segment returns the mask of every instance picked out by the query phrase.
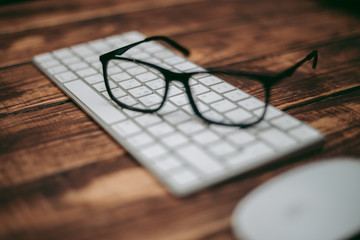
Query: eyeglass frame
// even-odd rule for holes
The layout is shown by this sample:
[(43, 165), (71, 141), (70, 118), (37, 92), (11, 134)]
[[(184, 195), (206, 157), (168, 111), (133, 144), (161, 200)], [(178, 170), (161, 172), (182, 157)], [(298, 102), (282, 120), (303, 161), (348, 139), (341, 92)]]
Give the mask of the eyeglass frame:
[[(278, 74), (272, 76), (243, 71), (223, 71), (211, 70), (191, 72), (174, 72), (156, 65), (141, 60), (123, 57), (119, 57), (127, 51), (136, 46), (142, 43), (159, 40), (165, 42), (188, 57), (190, 53), (187, 49), (168, 37), (162, 36), (152, 36), (140, 41), (127, 45), (104, 54), (99, 57), (101, 64), (102, 62), (103, 75), (106, 88), (109, 95), (112, 100), (121, 107), (131, 110), (144, 113), (154, 113), (161, 109), (166, 101), (170, 83), (172, 81), (178, 81), (183, 83), (184, 85), (189, 102), (196, 116), (209, 124), (245, 128), (252, 126), (262, 121), (266, 114), (270, 100), (272, 86), (286, 78), (290, 77), (302, 64), (309, 60), (313, 59), (312, 68), (315, 69), (317, 65), (318, 57), (318, 51), (316, 50), (311, 51), (306, 57), (292, 66)], [(262, 83), (265, 91), (265, 103), (264, 110), (259, 119), (251, 123), (232, 123), (218, 122), (208, 119), (201, 114), (196, 105), (191, 92), (191, 88), (189, 83), (191, 76), (196, 75), (197, 74), (218, 74), (242, 77), (247, 77)], [(110, 60), (115, 60), (115, 59), (141, 64), (158, 70), (164, 76), (165, 84), (165, 92), (161, 104), (155, 109), (141, 109), (127, 105), (119, 101), (112, 93), (107, 72), (107, 67)]]

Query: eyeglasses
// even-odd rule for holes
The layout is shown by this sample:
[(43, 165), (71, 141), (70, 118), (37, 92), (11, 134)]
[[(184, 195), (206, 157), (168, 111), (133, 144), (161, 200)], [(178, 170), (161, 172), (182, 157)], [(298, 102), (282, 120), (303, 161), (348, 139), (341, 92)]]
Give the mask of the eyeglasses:
[[(312, 51), (303, 59), (284, 71), (273, 76), (243, 71), (224, 71), (210, 70), (187, 72), (172, 71), (163, 67), (137, 59), (121, 57), (127, 51), (140, 44), (158, 40), (163, 41), (187, 56), (189, 55), (189, 51), (178, 43), (164, 36), (153, 36), (109, 52), (100, 56), (106, 88), (111, 99), (122, 108), (144, 113), (154, 113), (162, 108), (168, 96), (178, 104), (185, 102), (183, 91), (174, 84), (169, 85), (173, 81), (181, 82), (186, 91), (187, 99), (195, 114), (206, 123), (245, 128), (256, 124), (263, 120), (269, 104), (271, 87), (285, 78), (290, 77), (305, 62), (313, 59), (312, 68), (316, 68), (318, 56), (318, 50)], [(227, 83), (232, 82), (237, 88)], [(206, 86), (210, 86), (211, 92)], [(125, 91), (130, 92), (128, 96)]]

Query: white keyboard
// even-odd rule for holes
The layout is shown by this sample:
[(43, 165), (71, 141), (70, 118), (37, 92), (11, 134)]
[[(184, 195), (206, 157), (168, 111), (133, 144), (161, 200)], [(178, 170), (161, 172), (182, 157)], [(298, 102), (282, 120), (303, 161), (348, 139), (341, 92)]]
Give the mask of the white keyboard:
[[(99, 56), (104, 53), (143, 39), (144, 35), (134, 31), (58, 50), (33, 57), (33, 62), (60, 88), (70, 97), (89, 115), (123, 146), (143, 165), (150, 171), (174, 194), (178, 196), (185, 196), (239, 174), (250, 170), (270, 162), (318, 147), (324, 138), (320, 132), (270, 105), (264, 120), (253, 127), (244, 129), (206, 124), (193, 113), (184, 98), (185, 93), (180, 83), (172, 86), (171, 94), (164, 107), (156, 114), (145, 114), (120, 108), (110, 100), (105, 88)], [(162, 67), (179, 71), (204, 70), (155, 41), (140, 45), (124, 54), (145, 61), (156, 63)], [(223, 86), (222, 80), (216, 81), (203, 81), (198, 83), (202, 90), (201, 93), (214, 91), (216, 85)], [(221, 90), (220, 97), (235, 102), (239, 101), (231, 91), (240, 91), (231, 85), (227, 84), (227, 88)], [(246, 112), (256, 111), (250, 104), (247, 110), (244, 104)], [(123, 89), (127, 95), (131, 95), (131, 91)], [(137, 73), (133, 71), (128, 71), (134, 77)], [(253, 97), (248, 95), (247, 101)]]

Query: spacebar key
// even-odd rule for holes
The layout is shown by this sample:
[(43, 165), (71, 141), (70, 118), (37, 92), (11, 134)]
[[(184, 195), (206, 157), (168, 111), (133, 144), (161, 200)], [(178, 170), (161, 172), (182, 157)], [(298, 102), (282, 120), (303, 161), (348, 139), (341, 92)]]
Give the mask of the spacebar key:
[(122, 120), (126, 118), (126, 116), (108, 102), (102, 97), (93, 90), (90, 87), (80, 80), (69, 82), (64, 84), (67, 89), (78, 99), (82, 102), (78, 103), (81, 105), (83, 104), (87, 107), (101, 119), (108, 124), (110, 124)]

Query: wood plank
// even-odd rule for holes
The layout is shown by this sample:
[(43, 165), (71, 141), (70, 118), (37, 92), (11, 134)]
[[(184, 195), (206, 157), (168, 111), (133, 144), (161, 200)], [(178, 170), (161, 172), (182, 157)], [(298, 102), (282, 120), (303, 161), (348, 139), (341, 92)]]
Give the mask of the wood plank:
[(72, 103), (67, 103), (26, 113), (10, 115), (1, 119), (0, 130), (0, 159), (2, 159), (0, 166), (0, 187), (4, 187), (42, 177), (63, 172), (63, 171), (96, 162), (112, 160), (122, 158), (124, 164), (129, 163), (124, 150), (119, 144), (115, 143), (111, 137), (100, 130), (99, 126), (92, 121)]
[[(0, 239), (145, 239), (197, 239), (234, 239), (230, 226), (230, 218), (236, 203), (254, 188), (283, 172), (306, 163), (318, 161), (326, 157), (344, 155), (360, 157), (360, 80), (360, 41), (359, 18), (347, 15), (334, 9), (327, 9), (316, 1), (241, 1), (233, 0), (207, 1), (203, 0), (167, 1), (144, 0), (104, 1), (96, 0), (82, 1), (64, 0), (60, 1), (38, 1), (26, 2), (0, 7), (0, 55), (0, 146)], [(325, 135), (324, 149), (279, 162), (237, 177), (207, 189), (187, 198), (176, 198), (170, 195), (155, 178), (91, 120), (29, 62), (32, 55), (134, 29), (138, 29), (148, 35), (161, 34), (170, 35), (192, 51), (191, 60), (205, 67), (220, 66), (227, 68), (277, 72), (289, 66), (316, 47), (320, 51), (318, 70), (312, 71), (309, 64), (303, 65), (295, 75), (275, 87), (273, 93), (272, 103), (297, 118), (322, 131)]]
[[(79, 1), (64, 0), (60, 2), (52, 1), (35, 1), (1, 7), (0, 10), (0, 25), (3, 26), (0, 30), (0, 34), (7, 34), (60, 25), (69, 23), (85, 21), (92, 19), (99, 19), (117, 15), (122, 15), (134, 13), (139, 13), (147, 15), (147, 12), (155, 11), (161, 8), (167, 12), (176, 10), (181, 13), (183, 7), (187, 8), (185, 17), (179, 18), (178, 21), (183, 21), (187, 19), (196, 17), (191, 12), (197, 15), (211, 19), (217, 18), (216, 13), (208, 15), (202, 12), (207, 9), (212, 9), (214, 13), (218, 7), (224, 6), (228, 9), (227, 12), (239, 16), (246, 14), (247, 19), (254, 18), (254, 12), (257, 17), (266, 14), (267, 18), (277, 16), (282, 13), (287, 15), (290, 11), (315, 8), (317, 4), (311, 1), (301, 1), (295, 5), (289, 1), (275, 0), (270, 3), (264, 0), (258, 1), (246, 1), (238, 2), (231, 0), (212, 1), (206, 0), (184, 0), (186, 1), (172, 0), (161, 1), (155, 0), (143, 0), (133, 1), (129, 0), (115, 1), (114, 0), (105, 2), (100, 0)], [(156, 17), (154, 20), (170, 14), (166, 13), (161, 15), (151, 15)], [(223, 17), (229, 14), (223, 11)], [(231, 4), (231, 8), (227, 7)]]
[[(227, 183), (213, 187), (193, 196), (183, 199), (170, 197), (154, 183), (151, 177), (136, 168), (124, 169), (117, 167), (104, 175), (100, 174), (93, 168), (80, 168), (72, 170), (65, 174), (50, 177), (13, 190), (7, 199), (4, 191), (0, 192), (2, 203), (0, 207), (0, 219), (5, 225), (0, 226), (0, 236), (5, 239), (15, 237), (31, 239), (35, 238), (52, 239), (62, 239), (77, 236), (80, 240), (88, 237), (112, 239), (141, 239), (145, 235), (150, 239), (166, 239), (171, 235), (173, 239), (180, 239), (189, 238), (200, 239), (215, 236), (220, 238), (230, 236), (229, 217), (237, 201), (243, 197), (256, 186), (282, 172), (310, 161), (318, 160), (324, 156), (336, 155), (344, 152), (359, 155), (360, 149), (355, 147), (360, 143), (360, 129), (358, 128), (360, 104), (360, 89), (346, 96), (339, 96), (295, 110), (291, 110), (291, 114), (299, 118), (305, 114), (310, 124), (320, 128), (326, 135), (326, 142), (323, 150), (306, 157), (307, 161), (299, 162), (303, 157), (284, 162), (234, 179)], [(104, 162), (100, 168), (110, 169), (114, 162)], [(343, 141), (338, 141), (340, 133)], [(166, 223), (166, 228), (158, 227)], [(337, 126), (340, 120), (342, 127)], [(144, 226), (139, 230), (138, 226)], [(196, 228), (192, 226), (201, 226)]]
[(299, 15), (294, 15), (289, 18), (269, 20), (257, 24), (233, 25), (230, 27), (204, 33), (193, 33), (190, 37), (185, 35), (177, 36), (177, 40), (192, 49), (196, 49), (190, 59), (206, 67), (211, 67), (230, 64), (271, 55), (277, 55), (290, 50), (298, 50), (303, 49), (309, 51), (317, 47), (342, 40), (359, 36), (359, 19), (347, 18), (337, 15), (332, 12), (325, 11), (323, 12), (309, 12)]
[[(324, 157), (329, 157), (343, 155), (360, 157), (360, 124), (360, 88), (356, 88), (349, 92), (347, 92), (341, 95), (336, 95), (308, 105), (300, 108), (296, 108), (288, 111), (290, 114), (305, 122), (309, 123), (314, 127), (319, 130), (325, 135), (325, 139), (323, 151), (321, 155)], [(348, 77), (346, 73), (339, 73), (339, 76)]]
[[(307, 7), (297, 8), (292, 4), (286, 4), (280, 9), (274, 5), (268, 8), (258, 8), (255, 17), (253, 11), (257, 5), (246, 3), (245, 7), (237, 1), (213, 2), (210, 8), (207, 2), (202, 2), (192, 5), (184, 5), (170, 8), (156, 9), (151, 11), (108, 17), (100, 20), (96, 19), (68, 24), (5, 35), (0, 39), (0, 43), (3, 47), (0, 51), (3, 57), (0, 61), (0, 67), (27, 62), (35, 55), (80, 43), (132, 30), (138, 30), (148, 35), (177, 35), (176, 39), (185, 44), (195, 54), (194, 60), (212, 59), (219, 62), (219, 57), (229, 53), (229, 47), (236, 53), (249, 59), (249, 54), (244, 49), (256, 51), (253, 39), (258, 39), (259, 44), (265, 45), (268, 50), (278, 51), (277, 47), (268, 45), (278, 42), (288, 46), (309, 40), (313, 30), (328, 21), (327, 29), (317, 32), (327, 39), (335, 34), (341, 35), (360, 32), (356, 27), (358, 21), (333, 12), (320, 13), (314, 10), (309, 11)], [(287, 39), (288, 34), (293, 34), (297, 28), (301, 39)], [(304, 22), (299, 27), (299, 18), (294, 17), (294, 12), (307, 15), (302, 16)], [(337, 26), (350, 28), (349, 32), (339, 31)], [(324, 21), (318, 21), (319, 14), (326, 14)], [(314, 23), (318, 23), (308, 30), (308, 26)], [(266, 39), (271, 35), (275, 39)], [(263, 46), (262, 53), (267, 54)], [(287, 18), (291, 18), (288, 24)], [(211, 29), (219, 29), (215, 32)], [(183, 38), (178, 37), (183, 34)], [(228, 46), (223, 49), (224, 45)]]
[[(352, 38), (331, 44), (327, 44), (318, 47), (319, 55), (318, 66), (314, 71), (311, 67), (311, 63), (306, 63), (298, 69), (294, 75), (273, 87), (272, 92), (271, 104), (283, 110), (295, 108), (304, 104), (314, 102), (323, 98), (329, 96), (360, 86), (359, 77), (360, 71), (357, 69), (360, 61), (360, 38)], [(278, 73), (284, 70), (306, 56), (310, 52), (298, 51), (290, 51), (280, 56), (276, 55), (270, 56), (257, 60), (235, 63), (224, 67), (225, 69), (238, 70), (244, 70), (258, 72)]]
[(0, 98), (0, 118), (10, 114), (31, 111), (44, 107), (63, 103), (69, 101), (67, 97), (48, 79), (32, 64), (26, 64), (19, 66), (10, 68), (2, 69), (0, 73), (1, 85), (0, 87), (1, 91)]
[[(85, 190), (78, 192), (75, 190), (64, 196), (71, 196), (69, 200), (79, 199), (80, 203), (69, 201), (76, 206), (75, 209), (71, 209), (62, 213), (64, 211), (58, 212), (48, 212), (47, 217), (31, 221), (28, 224), (24, 219), (25, 225), (21, 230), (15, 227), (14, 231), (18, 234), (21, 233), (28, 233), (27, 237), (37, 237), (41, 234), (47, 238), (57, 238), (53, 234), (59, 229), (65, 227), (69, 228), (71, 222), (76, 221), (82, 222), (82, 224), (76, 226), (75, 229), (70, 228), (68, 231), (59, 236), (59, 238), (68, 237), (72, 234), (80, 234), (79, 238), (88, 236), (86, 234), (82, 235), (81, 232), (90, 226), (89, 224), (96, 229), (94, 234), (99, 237), (106, 233), (106, 227), (110, 223), (106, 222), (100, 222), (93, 223), (87, 219), (90, 217), (85, 212), (83, 205), (88, 206), (95, 206), (96, 210), (90, 213), (100, 215), (106, 219), (113, 210), (119, 208), (118, 204), (126, 192), (129, 188), (123, 189), (119, 192), (115, 192), (119, 178), (123, 180), (123, 169), (119, 167), (120, 168), (115, 168), (115, 172), (108, 175), (95, 176), (96, 180), (100, 182), (97, 184), (92, 181), (89, 182), (85, 180), (81, 188), (85, 188)], [(326, 99), (319, 103), (314, 103), (301, 108), (292, 109), (288, 112), (296, 117), (319, 129), (326, 134), (326, 141), (324, 151), (317, 154), (318, 156), (335, 155), (339, 153), (346, 152), (350, 154), (359, 155), (359, 149), (355, 147), (359, 145), (359, 131), (358, 127), (359, 113), (359, 91), (357, 90), (346, 96), (337, 96)], [(199, 232), (191, 232), (194, 230), (189, 230), (179, 235), (179, 238), (189, 236), (200, 236), (198, 237), (210, 236), (215, 233), (209, 230), (209, 227), (220, 223), (221, 229), (216, 229), (216, 231), (223, 231), (228, 232), (228, 218), (235, 203), (233, 202), (227, 206), (226, 209), (219, 209), (219, 212), (213, 213), (217, 216), (216, 214), (224, 213), (224, 219), (218, 220), (218, 218), (210, 220), (204, 218), (209, 217), (207, 214), (206, 209), (201, 209), (199, 215), (194, 219), (201, 222), (205, 221), (205, 228), (208, 230), (203, 229)], [(150, 197), (151, 201), (160, 202), (162, 206), (167, 204), (163, 197), (164, 191), (161, 187), (154, 183), (151, 176), (143, 176), (144, 172), (142, 171), (135, 170), (136, 174), (132, 172), (128, 175), (135, 176), (138, 180), (140, 174), (142, 180), (140, 182), (133, 180), (144, 186), (136, 193), (134, 193), (134, 198), (141, 192), (145, 191), (142, 189), (148, 188), (148, 184), (152, 185), (150, 193), (157, 192), (160, 196), (156, 196), (154, 200), (152, 196)], [(13, 200), (17, 198), (17, 193), (13, 194), (13, 198), (10, 200), (16, 205), (10, 209), (21, 209), (12, 211), (28, 211), (29, 209), (33, 209), (31, 214), (25, 215), (29, 217), (31, 216), (38, 215), (44, 211), (47, 212), (47, 206), (52, 204), (47, 202), (48, 200), (41, 200), (42, 194), (38, 193), (37, 189), (35, 199), (30, 198), (25, 202), (34, 203), (39, 202), (45, 204), (45, 206), (29, 206), (19, 207), (24, 205), (23, 200), (15, 201)], [(122, 236), (129, 237), (140, 238), (140, 234), (125, 223), (126, 220), (121, 217), (126, 215), (127, 211), (120, 207), (122, 215), (118, 217), (116, 224), (120, 224), (130, 228), (130, 229), (112, 232), (117, 237)], [(70, 151), (70, 156), (75, 155), (73, 152), (73, 146), (76, 141), (81, 142), (84, 140), (76, 140), (72, 142), (72, 147), (65, 146), (65, 150), (62, 144), (70, 139), (62, 136), (61, 138), (60, 144), (48, 145), (50, 150), (58, 149), (58, 154)], [(57, 171), (61, 170), (69, 173), (70, 174), (65, 174), (64, 179), (68, 179), (70, 175), (78, 178), (83, 179), (85, 174), (76, 171), (91, 171), (92, 168), (79, 168), (80, 165), (67, 169), (63, 169), (58, 166)], [(147, 210), (154, 209), (154, 212), (160, 212), (159, 206), (154, 208), (141, 201), (140, 203), (136, 202), (133, 207), (129, 207), (127, 202), (123, 204), (129, 211), (128, 213), (133, 216), (134, 212), (142, 206)], [(156, 226), (150, 225), (149, 229), (144, 229), (145, 233), (158, 239), (164, 238), (170, 233), (166, 230), (164, 233), (160, 231), (152, 232), (151, 228)], [(179, 229), (191, 229), (190, 225), (179, 220), (170, 225), (170, 231), (179, 231)], [(109, 184), (112, 193), (118, 193), (118, 195), (109, 206), (109, 202), (102, 202), (106, 199), (110, 199), (107, 193), (110, 189), (103, 189), (104, 182)], [(16, 220), (17, 214), (13, 212), (7, 216), (11, 219), (5, 218), (4, 222), (9, 223), (9, 226), (19, 226)], [(206, 191), (199, 196), (208, 195), (214, 191), (218, 191), (223, 188), (227, 189), (226, 184)], [(142, 216), (142, 214), (138, 213), (135, 218), (143, 219), (144, 218), (148, 220), (137, 221), (135, 225), (140, 224), (144, 224), (151, 220), (145, 216)], [(47, 152), (42, 148), (36, 148), (36, 146), (34, 151), (44, 153), (44, 156), (51, 156), (51, 152)], [(96, 146), (100, 143), (105, 141), (100, 137), (105, 133), (95, 137), (100, 140), (90, 146), (89, 150)], [(161, 215), (151, 215), (151, 218), (155, 217), (162, 219), (164, 222), (172, 220)], [(251, 180), (253, 188), (260, 181), (266, 180), (264, 178), (259, 176), (259, 180)], [(349, 77), (345, 72), (338, 72), (339, 76), (334, 76), (334, 79), (338, 79), (342, 76)], [(46, 181), (51, 181), (46, 179), (45, 182), (37, 182), (36, 178), (33, 178), (36, 184), (40, 184), (42, 188), (46, 185)], [(54, 220), (56, 215), (56, 219), (59, 219), (59, 216), (68, 219), (69, 223), (63, 223), (61, 220)], [(78, 128), (76, 123), (72, 122), (65, 122), (63, 126), (68, 126), (70, 123), (74, 125), (74, 129)], [(33, 129), (40, 136), (44, 127)], [(62, 192), (60, 193), (55, 193), (54, 200), (52, 201), (59, 201), (57, 194), (61, 195), (65, 194)], [(103, 163), (106, 165), (110, 165), (114, 164), (114, 160), (110, 160)], [(41, 137), (39, 145), (49, 141)], [(35, 165), (38, 172), (40, 166), (45, 163), (41, 162)], [(73, 211), (78, 212), (81, 217), (72, 216)], [(54, 115), (54, 109), (43, 109)], [(195, 202), (195, 206), (205, 201), (203, 199)], [(197, 210), (195, 209), (190, 209), (185, 212), (189, 213)], [(268, 177), (272, 176), (273, 172), (268, 172), (266, 176)], [(172, 209), (166, 209), (160, 208), (167, 213)], [(82, 162), (80, 166), (86, 166), (87, 162)], [(89, 179), (94, 179), (94, 176), (90, 173)], [(355, 70), (350, 68), (348, 72), (353, 73)], [(240, 188), (244, 186), (239, 183), (236, 187)], [(28, 118), (32, 120), (38, 118), (33, 116)], [(185, 202), (181, 201), (184, 205), (189, 205), (185, 199)], [(49, 179), (58, 178), (58, 174), (54, 177), (49, 177)], [(14, 129), (9, 135), (13, 135), (16, 130)], [(24, 129), (30, 128), (26, 123)], [(49, 119), (49, 115), (45, 115), (45, 119)], [(60, 127), (60, 132), (64, 132), (64, 129)], [(105, 204), (96, 208), (97, 204)], [(34, 112), (39, 115), (43, 115), (43, 113)], [(69, 118), (65, 115), (63, 121)], [(338, 127), (340, 120), (342, 128)], [(23, 174), (32, 168), (29, 168), (21, 174)], [(65, 203), (69, 204), (67, 197)], [(31, 177), (26, 180), (31, 182)], [(79, 135), (76, 131), (73, 135)], [(87, 135), (84, 139), (90, 139)], [(33, 148), (33, 146), (29, 146), (29, 150)], [(5, 196), (8, 194), (0, 194), (1, 196)], [(218, 200), (217, 204), (221, 202), (221, 199)], [(17, 122), (12, 120), (16, 126)], [(105, 140), (106, 145), (110, 143)], [(30, 230), (32, 229), (39, 229), (36, 231)], [(82, 113), (79, 111), (74, 111), (77, 113)], [(85, 148), (80, 148), (79, 152)], [(63, 161), (63, 157), (58, 160)], [(127, 182), (132, 182), (130, 178)], [(147, 197), (146, 202), (150, 200)], [(192, 203), (195, 200), (191, 198)], [(232, 182), (231, 186), (235, 187)], [(75, 113), (71, 113), (72, 117)], [(13, 127), (9, 127), (9, 129), (13, 129)], [(338, 138), (340, 134), (342, 138)], [(100, 146), (101, 150), (104, 146)], [(191, 224), (195, 224), (195, 222), (191, 222)], [(81, 156), (84, 154), (81, 151)], [(112, 150), (116, 152), (119, 150)], [(52, 174), (49, 172), (48, 176)], [(65, 181), (71, 181), (69, 180), (62, 180)], [(142, 195), (143, 196), (138, 198), (146, 197)], [(47, 130), (49, 127), (45, 127)], [(70, 160), (74, 160), (72, 157)], [(45, 224), (50, 222), (51, 224)], [(15, 236), (10, 234), (9, 236)], [(108, 236), (111, 240), (111, 236)]]
[(51, 1), (37, 1), (27, 2), (0, 7), (0, 34), (4, 34), (27, 31), (27, 30), (41, 28), (75, 22), (85, 21), (91, 19), (97, 19), (109, 16), (137, 12), (148, 11), (153, 9), (169, 7), (177, 7), (185, 4), (189, 4), (205, 0), (139, 0), (141, 1), (125, 0), (119, 1), (113, 0), (109, 0), (105, 2), (101, 0), (73, 1), (69, 0), (55, 1)]

